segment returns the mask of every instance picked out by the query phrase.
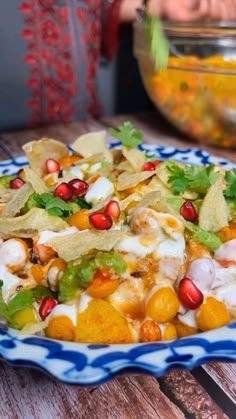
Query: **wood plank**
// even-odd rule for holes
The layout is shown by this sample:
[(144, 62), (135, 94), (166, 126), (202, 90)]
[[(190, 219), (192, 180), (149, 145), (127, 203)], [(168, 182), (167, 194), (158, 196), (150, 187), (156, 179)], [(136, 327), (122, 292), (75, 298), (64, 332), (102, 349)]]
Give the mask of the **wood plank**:
[(185, 137), (177, 131), (160, 116), (154, 112), (148, 113), (141, 113), (133, 115), (132, 114), (107, 117), (102, 118), (101, 121), (108, 127), (116, 127), (124, 122), (128, 120), (132, 122), (136, 128), (142, 130), (144, 133), (144, 142), (151, 144), (157, 144), (167, 146), (172, 146), (182, 148), (200, 148), (209, 152), (210, 153), (222, 158), (228, 159), (233, 162), (236, 162), (236, 153), (231, 150), (225, 150), (209, 146), (205, 144), (200, 144)]
[(211, 377), (217, 384), (227, 395), (236, 404), (236, 387), (235, 383), (236, 371), (236, 363), (222, 363), (212, 362), (214, 363), (210, 363), (203, 366), (204, 369)]
[(1, 135), (0, 137), (0, 161), (2, 160), (6, 160), (10, 158), (10, 156), (8, 152), (6, 152), (6, 151), (2, 145)]
[(91, 119), (85, 122), (79, 123), (75, 122), (67, 125), (60, 124), (56, 125), (48, 126), (32, 129), (18, 131), (4, 132), (1, 133), (1, 142), (3, 149), (13, 157), (15, 157), (23, 154), (22, 147), (25, 143), (30, 141), (39, 139), (43, 137), (47, 137), (56, 139), (62, 141), (67, 144), (72, 143), (78, 136), (87, 132), (94, 131), (104, 130), (104, 125), (98, 121), (93, 119)]
[(55, 381), (38, 371), (26, 369), (9, 367), (4, 364), (0, 364), (0, 396), (1, 400), (0, 407), (0, 417), (15, 418), (39, 419), (44, 418), (49, 419), (72, 418), (108, 418), (119, 419), (123, 418), (127, 419), (131, 418), (170, 419), (183, 419), (184, 415), (179, 408), (172, 403), (161, 391), (155, 378), (143, 375), (128, 377), (121, 376), (107, 383), (94, 387), (86, 387), (70, 386)]
[(180, 371), (182, 370), (172, 372), (160, 378), (159, 381), (161, 388), (170, 398), (176, 402), (183, 412), (185, 412), (188, 417), (190, 416), (199, 419), (211, 418), (218, 419), (224, 419), (229, 418), (209, 395), (206, 390), (202, 387), (189, 371)]

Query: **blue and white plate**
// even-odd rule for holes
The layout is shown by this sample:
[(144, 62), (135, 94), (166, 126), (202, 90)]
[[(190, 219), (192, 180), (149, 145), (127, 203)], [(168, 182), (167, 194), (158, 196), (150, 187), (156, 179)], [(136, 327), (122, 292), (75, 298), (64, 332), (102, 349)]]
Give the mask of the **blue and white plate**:
[[(190, 369), (209, 361), (236, 361), (236, 321), (229, 325), (219, 329), (172, 341), (151, 343), (102, 345), (86, 344), (58, 341), (36, 336), (26, 336), (17, 331), (0, 325), (0, 355), (1, 359), (17, 366), (36, 367), (63, 382), (82, 385), (93, 385), (102, 383), (111, 379), (117, 374), (135, 372), (151, 374), (158, 377), (174, 369), (183, 368)], [(165, 159), (172, 158), (186, 163), (201, 164), (215, 164), (230, 168), (235, 166), (227, 161), (210, 155), (205, 151), (197, 149), (178, 149), (170, 147), (146, 145), (141, 147), (151, 154), (155, 154), (156, 158)], [(22, 157), (0, 163), (0, 174), (8, 174), (15, 173), (28, 162)]]

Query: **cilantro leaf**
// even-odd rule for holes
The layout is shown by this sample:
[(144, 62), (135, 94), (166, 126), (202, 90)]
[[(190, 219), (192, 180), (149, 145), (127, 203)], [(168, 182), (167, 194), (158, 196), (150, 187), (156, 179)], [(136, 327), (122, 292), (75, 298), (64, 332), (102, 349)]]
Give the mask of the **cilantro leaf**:
[(236, 198), (236, 169), (229, 170), (231, 171), (226, 172), (225, 178), (227, 185), (225, 190), (224, 191), (224, 196), (227, 198)]
[(2, 304), (2, 310), (0, 306), (0, 311), (9, 323), (12, 323), (12, 317), (16, 312), (27, 308), (32, 306), (36, 298), (37, 299), (41, 299), (47, 296), (51, 296), (55, 297), (57, 295), (49, 289), (43, 286), (38, 285), (34, 288), (29, 290), (24, 290), (24, 289), (20, 291), (9, 301), (8, 306), (5, 302), (1, 301), (2, 295), (0, 295), (0, 305)]
[(186, 165), (183, 169), (176, 163), (172, 161), (168, 161), (166, 164), (167, 169), (172, 173), (169, 177), (167, 182), (171, 184), (171, 188), (174, 194), (177, 195), (184, 193), (187, 189), (193, 192), (200, 194), (205, 194), (209, 188), (215, 181), (218, 176), (219, 176), (219, 172), (214, 171), (215, 167), (216, 166), (212, 165), (205, 167), (194, 165)]
[(209, 188), (211, 185), (216, 179), (218, 175), (218, 173), (214, 172), (214, 165), (210, 165), (210, 166), (204, 168), (200, 166), (191, 165), (187, 165), (185, 173), (187, 181), (187, 185), (190, 190), (200, 193), (206, 193)]
[(37, 194), (34, 194), (34, 199), (37, 204), (42, 208), (46, 209), (50, 215), (55, 216), (67, 217), (73, 214), (73, 210), (70, 205), (60, 198), (53, 195), (49, 193), (45, 193), (39, 194), (35, 193)]
[(131, 148), (135, 148), (139, 145), (142, 144), (143, 135), (142, 131), (138, 130), (136, 130), (131, 122), (127, 121), (128, 122), (124, 122), (124, 124), (119, 126), (118, 129), (110, 128), (110, 132), (113, 137), (118, 139), (125, 146)]
[(23, 290), (19, 292), (10, 300), (10, 301), (8, 305), (8, 311), (11, 316), (15, 314), (18, 311), (32, 306), (34, 302), (33, 294), (32, 294), (31, 290)]
[(92, 205), (86, 201), (85, 200), (83, 197), (77, 197), (77, 202), (80, 208), (82, 209), (86, 208), (84, 209), (91, 209), (92, 207)]
[(187, 185), (187, 179), (185, 175), (185, 171), (181, 168), (175, 163), (170, 161), (169, 161), (165, 164), (168, 169), (172, 174), (168, 179), (168, 183), (172, 184), (171, 185), (171, 188), (174, 194), (178, 195), (185, 192)]

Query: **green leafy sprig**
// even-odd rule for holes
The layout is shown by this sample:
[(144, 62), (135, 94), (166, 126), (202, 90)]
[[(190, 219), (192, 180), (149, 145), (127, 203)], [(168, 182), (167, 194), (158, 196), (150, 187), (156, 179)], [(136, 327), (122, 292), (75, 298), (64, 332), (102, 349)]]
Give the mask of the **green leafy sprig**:
[(111, 128), (110, 131), (111, 135), (115, 138), (119, 140), (123, 145), (129, 148), (135, 148), (142, 144), (143, 140), (143, 135), (142, 131), (135, 129), (132, 123), (128, 121), (127, 121), (122, 125), (118, 126), (118, 129)]
[(168, 178), (168, 182), (172, 190), (175, 195), (183, 194), (187, 189), (200, 194), (205, 194), (209, 188), (214, 182), (220, 173), (215, 171), (215, 165), (210, 165), (204, 168), (201, 166), (191, 165), (187, 165), (183, 168), (173, 161), (169, 161), (165, 163), (167, 168), (171, 173)]
[(145, 27), (145, 31), (148, 45), (150, 50), (150, 54), (155, 66), (155, 70), (161, 70), (166, 69), (168, 65), (169, 49), (169, 44), (164, 32), (161, 20), (157, 17), (150, 16), (146, 16), (144, 23)]
[(14, 319), (14, 315), (19, 311), (27, 308), (32, 306), (37, 299), (42, 299), (46, 296), (55, 296), (55, 294), (47, 288), (39, 285), (32, 289), (28, 290), (21, 290), (10, 300), (8, 304), (6, 304), (3, 298), (2, 291), (3, 281), (0, 280), (0, 314), (7, 322), (11, 326), (17, 328), (17, 323)]

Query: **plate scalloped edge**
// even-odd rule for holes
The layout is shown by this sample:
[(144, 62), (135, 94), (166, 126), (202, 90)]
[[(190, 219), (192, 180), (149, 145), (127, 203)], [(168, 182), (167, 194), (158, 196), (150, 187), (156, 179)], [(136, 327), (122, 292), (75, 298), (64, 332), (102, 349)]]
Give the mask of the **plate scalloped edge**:
[(0, 327), (0, 353), (3, 359), (12, 365), (38, 368), (59, 380), (66, 383), (84, 385), (98, 385), (111, 379), (119, 372), (129, 371), (146, 373), (158, 377), (172, 370), (182, 368), (190, 370), (199, 365), (213, 360), (236, 362), (236, 321), (229, 325), (219, 329), (172, 341), (134, 344), (126, 344), (98, 345), (59, 341), (37, 336), (25, 336), (14, 330), (4, 326)]
[[(12, 365), (38, 368), (59, 380), (66, 383), (84, 385), (95, 385), (100, 384), (111, 379), (120, 372), (130, 371), (147, 373), (158, 377), (171, 370), (180, 368), (191, 369), (199, 365), (213, 360), (224, 361), (236, 361), (236, 321), (229, 325), (219, 329), (172, 341), (164, 342), (115, 345), (94, 345), (51, 340), (43, 337), (35, 336), (25, 336), (15, 330), (0, 324), (0, 353), (1, 359), (6, 361)], [(230, 168), (236, 166), (225, 159), (214, 156), (203, 150), (198, 149), (167, 147), (147, 144), (140, 147), (149, 154), (155, 154), (156, 158), (165, 160), (169, 158), (188, 163), (204, 165), (209, 164), (215, 164)], [(24, 156), (11, 160), (0, 162), (0, 175), (16, 173), (22, 167), (27, 164), (27, 160)], [(114, 143), (111, 147), (119, 147), (121, 143)]]

